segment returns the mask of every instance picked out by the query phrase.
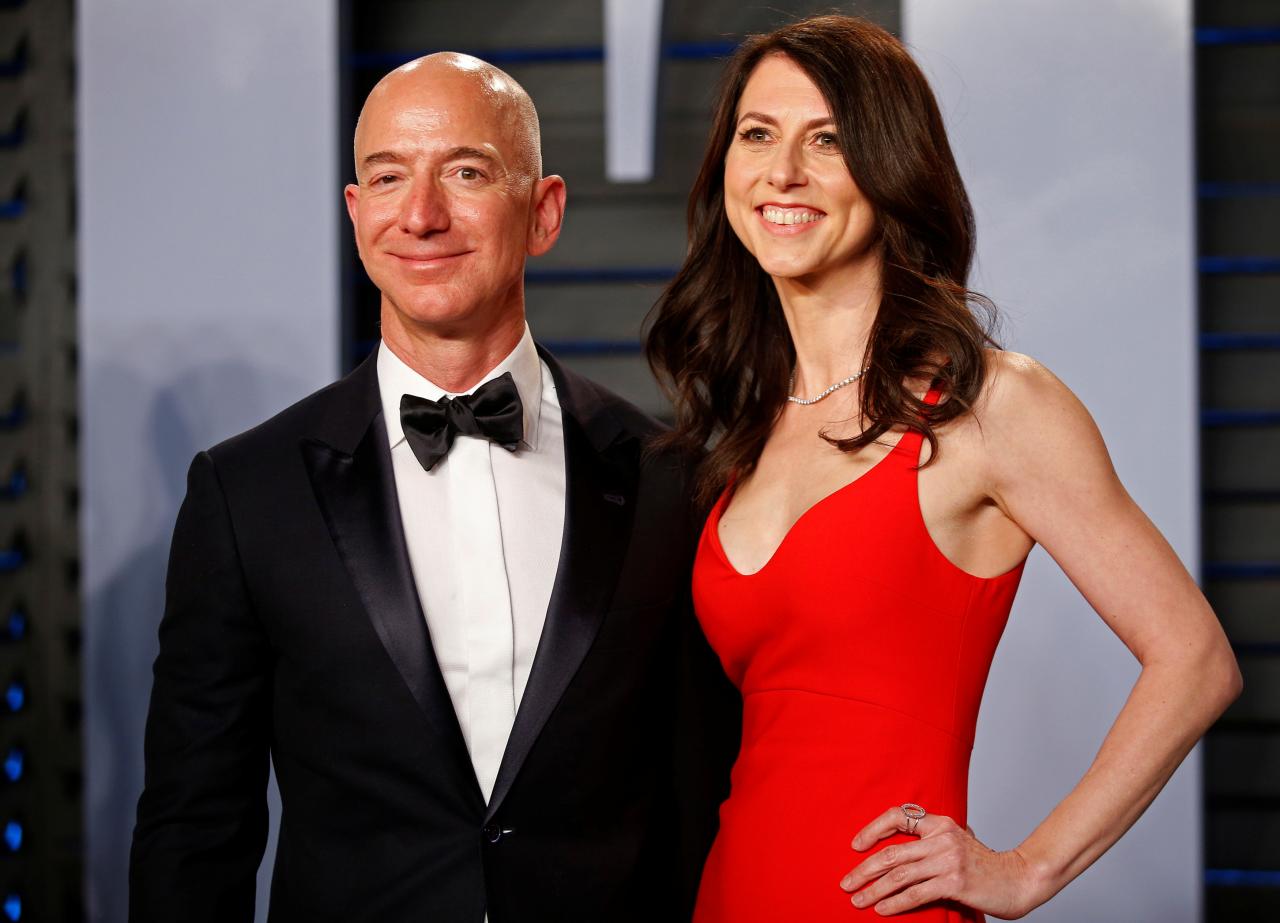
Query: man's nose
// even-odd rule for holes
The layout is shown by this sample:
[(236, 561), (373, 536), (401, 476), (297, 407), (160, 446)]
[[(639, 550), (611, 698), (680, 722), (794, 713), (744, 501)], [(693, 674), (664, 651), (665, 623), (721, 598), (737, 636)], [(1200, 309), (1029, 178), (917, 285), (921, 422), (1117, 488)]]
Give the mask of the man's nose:
[(447, 230), (450, 224), (448, 204), (444, 193), (439, 184), (428, 178), (420, 178), (412, 180), (402, 202), (399, 217), (399, 224), (402, 231), (415, 236), (425, 236), (431, 233)]
[(768, 182), (777, 189), (787, 189), (797, 185), (803, 185), (806, 181), (802, 152), (799, 145), (794, 143), (782, 143), (775, 148), (768, 170)]

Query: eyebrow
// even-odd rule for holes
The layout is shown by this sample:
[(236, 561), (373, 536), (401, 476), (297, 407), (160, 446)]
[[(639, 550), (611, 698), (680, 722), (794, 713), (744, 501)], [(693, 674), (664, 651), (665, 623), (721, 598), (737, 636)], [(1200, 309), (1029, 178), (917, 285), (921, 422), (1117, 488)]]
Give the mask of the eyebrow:
[(465, 146), (452, 148), (444, 157), (445, 162), (467, 159), (478, 159), (484, 161), (494, 167), (501, 167), (500, 160), (484, 150)]
[(388, 150), (371, 153), (361, 160), (361, 166), (366, 167), (383, 164), (394, 164), (401, 163), (403, 158), (393, 152)]
[[(465, 146), (459, 146), (448, 151), (444, 156), (444, 162), (468, 159), (479, 159), (494, 167), (500, 169), (501, 165), (497, 158), (485, 151), (477, 148)], [(361, 166), (365, 168), (377, 165), (388, 164), (404, 164), (408, 158), (392, 150), (382, 150), (370, 154), (362, 159)]]
[[(741, 124), (743, 121), (750, 120), (758, 121), (776, 127), (780, 124), (775, 118), (766, 114), (755, 111), (751, 111), (743, 114), (738, 119), (736, 124)], [(810, 120), (804, 127), (806, 131), (824, 125), (834, 123), (834, 118), (828, 116)]]

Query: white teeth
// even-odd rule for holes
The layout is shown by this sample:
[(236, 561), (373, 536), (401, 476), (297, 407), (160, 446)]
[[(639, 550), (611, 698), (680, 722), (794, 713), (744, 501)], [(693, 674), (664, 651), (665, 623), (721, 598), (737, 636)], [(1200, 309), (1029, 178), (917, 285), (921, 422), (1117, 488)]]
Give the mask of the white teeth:
[(786, 226), (814, 222), (821, 219), (825, 215), (805, 209), (785, 208), (774, 206), (764, 206), (762, 210), (763, 217), (770, 223)]

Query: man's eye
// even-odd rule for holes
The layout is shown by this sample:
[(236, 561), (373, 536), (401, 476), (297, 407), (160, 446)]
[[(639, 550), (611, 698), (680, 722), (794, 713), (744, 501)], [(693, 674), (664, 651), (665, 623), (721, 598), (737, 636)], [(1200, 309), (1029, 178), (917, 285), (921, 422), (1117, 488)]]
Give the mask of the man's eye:
[(481, 177), (480, 171), (475, 168), (469, 167), (461, 167), (458, 171), (459, 177), (464, 180), (473, 180)]
[(395, 182), (399, 178), (393, 174), (384, 174), (376, 177), (371, 181), (371, 185), (389, 185)]

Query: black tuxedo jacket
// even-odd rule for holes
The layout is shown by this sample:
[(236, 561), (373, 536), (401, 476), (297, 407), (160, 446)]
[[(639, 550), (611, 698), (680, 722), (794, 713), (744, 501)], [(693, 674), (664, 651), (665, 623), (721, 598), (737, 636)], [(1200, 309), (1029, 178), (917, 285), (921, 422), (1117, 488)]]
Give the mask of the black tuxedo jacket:
[(267, 764), (274, 762), (283, 806), (271, 897), (271, 921), (444, 921), (507, 923), (687, 920), (737, 740), (738, 703), (690, 615), (689, 574), (697, 529), (681, 464), (645, 448), (660, 424), (544, 355), (553, 372), (563, 410), (567, 474), (567, 509), (562, 553), (542, 637), (489, 805), (484, 802), (425, 626), (402, 532), (374, 360), (263, 424), (196, 457), (175, 529), (146, 736), (146, 776), (131, 853), (131, 921), (251, 921), (255, 875), (265, 845)]

